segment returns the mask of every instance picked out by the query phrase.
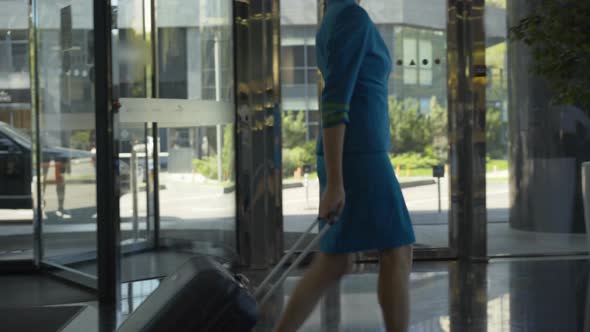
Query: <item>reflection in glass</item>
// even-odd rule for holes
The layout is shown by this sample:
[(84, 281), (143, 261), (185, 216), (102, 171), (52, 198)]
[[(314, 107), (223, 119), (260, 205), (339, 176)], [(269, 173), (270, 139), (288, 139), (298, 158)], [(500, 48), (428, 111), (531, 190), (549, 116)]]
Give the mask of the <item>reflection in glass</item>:
[[(281, 93), (283, 114), (282, 115), (282, 148), (283, 208), (285, 247), (290, 247), (300, 232), (308, 228), (316, 215), (319, 202), (319, 184), (316, 171), (315, 140), (319, 131), (318, 82), (318, 72), (316, 63), (315, 38), (317, 26), (317, 1), (304, 0), (306, 1), (281, 1), (281, 65)], [(312, 166), (306, 169), (306, 165)]]
[[(153, 188), (150, 183), (153, 166), (150, 158), (153, 154), (153, 139), (145, 126), (148, 120), (138, 118), (131, 122), (118, 122), (119, 161), (120, 169), (120, 202), (121, 238), (122, 244), (135, 243), (149, 238), (148, 230), (152, 222), (149, 207), (153, 207)], [(148, 81), (149, 51), (146, 39), (143, 16), (144, 2), (135, 0), (118, 1), (113, 9), (116, 13), (116, 29), (112, 29), (113, 61), (113, 80), (115, 84), (115, 98), (146, 98), (148, 94), (147, 90)]]
[(28, 11), (27, 2), (15, 0), (2, 1), (2, 10), (0, 14), (0, 260), (27, 259), (32, 259), (32, 231), (33, 205), (31, 188), (33, 171), (32, 164), (32, 149), (29, 136), (32, 128), (31, 115), (28, 27)]
[[(167, 120), (159, 124), (159, 147), (156, 151), (160, 159), (160, 214), (162, 238), (180, 243), (195, 242), (199, 251), (232, 258), (236, 255), (235, 209), (234, 138), (232, 14), (232, 1), (158, 1), (157, 6), (157, 20), (155, 28), (158, 36), (158, 98), (182, 100), (185, 106), (166, 109), (170, 114)], [(217, 113), (209, 112), (210, 107), (216, 107)], [(189, 121), (177, 121), (182, 117)]]
[(122, 283), (121, 286), (121, 315), (126, 316), (134, 312), (147, 298), (159, 285), (161, 281), (158, 279), (149, 279), (147, 280), (137, 281)]
[(553, 105), (550, 100), (552, 93), (543, 80), (533, 74), (528, 67), (533, 61), (530, 51), (522, 42), (507, 43), (507, 31), (523, 17), (531, 13), (532, 5), (507, 1), (486, 2), (486, 56), (487, 78), (486, 102), (487, 106), (486, 121), (487, 167), (488, 251), (490, 255), (523, 254), (561, 254), (587, 251), (581, 192), (580, 166), (583, 161), (589, 160), (590, 132), (590, 119), (584, 111), (573, 106)]
[(92, 50), (93, 36), (92, 1), (67, 1), (57, 3), (53, 1), (37, 1), (38, 19), (38, 60), (37, 71), (40, 97), (39, 110), (41, 150), (41, 171), (44, 242), (46, 259), (60, 263), (59, 256), (69, 256), (90, 253), (96, 250), (96, 194), (95, 149), (95, 129)]

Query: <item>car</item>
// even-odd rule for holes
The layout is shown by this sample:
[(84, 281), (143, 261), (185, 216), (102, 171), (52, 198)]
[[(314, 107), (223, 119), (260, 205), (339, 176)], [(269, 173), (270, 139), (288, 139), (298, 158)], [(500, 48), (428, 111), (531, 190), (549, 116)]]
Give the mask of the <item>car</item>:
[[(33, 182), (32, 153), (33, 144), (31, 138), (24, 133), (3, 122), (0, 122), (0, 209), (30, 209), (33, 205), (32, 186)], [(54, 146), (43, 146), (42, 151), (41, 176), (45, 179), (54, 175), (49, 173), (49, 169), (53, 167), (55, 174), (54, 182), (58, 185), (65, 185), (65, 174), (72, 178), (82, 178), (95, 180), (94, 152)], [(119, 161), (120, 182), (122, 188), (128, 187), (130, 169), (125, 162)], [(72, 174), (72, 165), (78, 165), (87, 162), (89, 166), (86, 169), (84, 174)]]

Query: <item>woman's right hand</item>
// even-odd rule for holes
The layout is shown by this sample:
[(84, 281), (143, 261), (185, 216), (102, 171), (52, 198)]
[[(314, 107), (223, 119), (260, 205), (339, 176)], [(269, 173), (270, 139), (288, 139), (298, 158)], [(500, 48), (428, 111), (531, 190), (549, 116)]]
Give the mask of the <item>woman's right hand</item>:
[(328, 222), (329, 223), (333, 223), (337, 221), (341, 214), (344, 208), (345, 204), (345, 192), (344, 187), (340, 185), (341, 186), (328, 186), (324, 192), (321, 199), (319, 209), (319, 218)]

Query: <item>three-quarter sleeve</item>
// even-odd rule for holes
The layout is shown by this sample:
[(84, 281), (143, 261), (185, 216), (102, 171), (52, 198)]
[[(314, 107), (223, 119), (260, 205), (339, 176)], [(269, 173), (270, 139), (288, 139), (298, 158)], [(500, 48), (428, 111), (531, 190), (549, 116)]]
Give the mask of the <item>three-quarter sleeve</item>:
[(350, 103), (361, 65), (367, 50), (370, 24), (370, 20), (366, 12), (358, 6), (350, 6), (344, 10), (337, 17), (328, 37), (326, 48), (326, 67), (323, 73), (324, 87), (321, 98), (321, 105), (322, 127), (327, 128), (350, 121), (349, 117)]

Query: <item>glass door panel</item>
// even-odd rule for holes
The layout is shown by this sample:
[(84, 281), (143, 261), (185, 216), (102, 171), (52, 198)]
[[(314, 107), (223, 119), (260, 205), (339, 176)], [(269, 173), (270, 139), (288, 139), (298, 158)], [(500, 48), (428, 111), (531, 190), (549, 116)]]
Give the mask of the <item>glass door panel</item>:
[[(41, 156), (40, 165), (43, 214), (43, 236), (44, 263), (64, 267), (83, 261), (96, 259), (96, 178), (94, 145), (95, 129), (93, 70), (93, 9), (91, 0), (77, 1), (35, 1), (37, 15), (35, 28), (37, 35), (37, 77), (39, 88), (39, 132)], [(91, 278), (96, 276), (96, 266), (84, 270), (85, 276)]]
[[(360, 3), (375, 23), (389, 50), (393, 63), (389, 84), (390, 131), (393, 148), (390, 157), (401, 185), (413, 222), (417, 239), (416, 248), (447, 248), (449, 236), (448, 218), (449, 208), (447, 105), (447, 68), (446, 61), (447, 21), (446, 0), (436, 0), (415, 2), (403, 0), (388, 1), (380, 0), (364, 0)], [(316, 216), (320, 193), (315, 168), (315, 139), (319, 130), (318, 91), (317, 67), (315, 57), (315, 34), (318, 28), (317, 13), (317, 0), (283, 1), (281, 5), (281, 61), (283, 116), (283, 196), (285, 247), (290, 247), (299, 232), (303, 231)], [(440, 178), (433, 177), (433, 166), (439, 166), (444, 173)]]
[[(389, 105), (391, 142), (393, 147), (390, 157), (403, 192), (416, 234), (416, 249), (448, 247), (449, 229), (448, 224), (449, 206), (447, 105), (446, 26), (447, 17), (446, 4), (444, 0), (420, 2), (402, 0), (392, 1), (373, 0), (361, 2), (375, 23), (389, 49), (393, 65), (389, 83)], [(440, 177), (434, 177), (433, 167), (440, 167)]]
[[(153, 187), (152, 183), (153, 165), (152, 161), (154, 142), (147, 119), (137, 118), (130, 122), (119, 122), (117, 131), (120, 172), (120, 203), (121, 239), (123, 247), (123, 252), (129, 252), (130, 246), (138, 244), (149, 245), (147, 241), (153, 238)], [(112, 30), (113, 60), (113, 72), (114, 100), (125, 98), (148, 98), (152, 93), (151, 74), (154, 68), (151, 63), (150, 16), (150, 3), (143, 0), (120, 0), (113, 7), (115, 25)]]
[(33, 260), (33, 205), (32, 184), (34, 171), (32, 159), (33, 155), (31, 140), (33, 126), (32, 121), (30, 83), (28, 27), (29, 29), (27, 2), (14, 0), (9, 0), (2, 3), (3, 8), (8, 8), (0, 13), (0, 262), (19, 260)]
[[(234, 149), (233, 48), (232, 1), (177, 1), (155, 1), (155, 24), (149, 28), (156, 57), (149, 60), (148, 70), (155, 76), (152, 98), (147, 99), (140, 94), (130, 95), (121, 95), (121, 132), (131, 143), (133, 132), (139, 137), (135, 144), (143, 148), (142, 127), (137, 128), (138, 124), (157, 125), (158, 141), (153, 141), (153, 131), (150, 126), (147, 134), (148, 150), (147, 172), (144, 187), (159, 191), (159, 242), (165, 247), (191, 252), (196, 251), (228, 258), (236, 258)], [(125, 211), (135, 211), (134, 194), (130, 192), (121, 199), (121, 215), (131, 219), (128, 227), (133, 227), (134, 214)], [(153, 172), (158, 172), (159, 186), (153, 189)], [(138, 51), (138, 44), (127, 44), (133, 53)], [(154, 167), (152, 154), (158, 154), (158, 167)], [(127, 70), (138, 64), (126, 62)], [(145, 160), (139, 157), (138, 165), (146, 165)], [(139, 207), (140, 221), (143, 216), (140, 201)], [(146, 209), (152, 202), (148, 199), (144, 205)], [(122, 11), (123, 1), (118, 2)], [(152, 224), (140, 222), (147, 227)], [(134, 86), (139, 91), (140, 83)], [(134, 125), (138, 131), (131, 130)]]
[(315, 37), (318, 21), (316, 0), (306, 0), (304, 1), (281, 1), (281, 72), (282, 120), (282, 153), (284, 240), (285, 249), (291, 247), (299, 235), (307, 229), (317, 216), (320, 192), (316, 169), (315, 142), (319, 132), (318, 89), (318, 74), (315, 55)]

